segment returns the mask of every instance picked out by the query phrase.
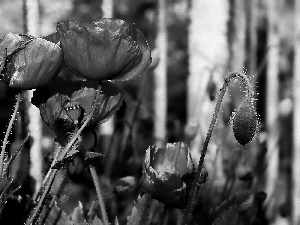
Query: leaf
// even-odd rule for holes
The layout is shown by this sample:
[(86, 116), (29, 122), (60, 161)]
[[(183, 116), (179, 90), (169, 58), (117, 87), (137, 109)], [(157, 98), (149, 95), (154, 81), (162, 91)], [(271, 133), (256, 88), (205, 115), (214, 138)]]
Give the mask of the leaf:
[(117, 217), (115, 217), (115, 220), (114, 225), (119, 225), (119, 223)]
[(95, 216), (93, 221), (92, 224), (93, 225), (103, 225), (103, 224), (99, 217)]
[(250, 199), (250, 198), (253, 194), (251, 190), (245, 190), (235, 194), (233, 197), (222, 202), (220, 205), (210, 216), (213, 225), (232, 224), (233, 225), (237, 224), (237, 220), (239, 213), (239, 207), (244, 203)]
[(133, 206), (132, 212), (129, 218), (128, 219), (127, 225), (143, 225), (148, 224), (149, 220), (148, 217), (150, 205), (151, 195), (149, 194), (145, 194), (141, 197), (139, 196), (137, 200), (137, 204), (136, 202), (134, 208)]
[(83, 207), (82, 203), (79, 200), (78, 206), (73, 210), (72, 217), (72, 222), (75, 224), (79, 223), (83, 223), (86, 222), (84, 218)]
[(238, 221), (237, 219), (238, 219), (239, 214), (232, 208), (231, 207), (228, 211), (224, 211), (221, 216), (216, 219), (213, 224), (214, 225), (237, 225)]
[(54, 204), (50, 207), (45, 207), (43, 211), (39, 217), (40, 224), (47, 225), (72, 225), (74, 224), (64, 211), (63, 211), (58, 207), (56, 202), (54, 202)]

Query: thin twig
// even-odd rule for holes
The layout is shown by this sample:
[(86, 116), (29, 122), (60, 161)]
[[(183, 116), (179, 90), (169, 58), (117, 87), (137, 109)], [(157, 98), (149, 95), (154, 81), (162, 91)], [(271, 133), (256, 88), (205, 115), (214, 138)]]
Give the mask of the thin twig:
[(2, 178), (3, 168), (3, 163), (6, 147), (6, 146), (8, 142), (8, 138), (12, 128), (14, 121), (16, 117), (17, 112), (19, 107), (21, 96), (20, 91), (17, 95), (17, 98), (15, 106), (14, 111), (11, 118), (7, 129), (6, 132), (2, 147), (0, 158), (0, 179)]
[(102, 218), (104, 223), (104, 225), (109, 225), (108, 219), (105, 207), (104, 200), (102, 196), (102, 194), (100, 184), (95, 167), (91, 164), (89, 165), (90, 169), (90, 170), (93, 180), (96, 190), (97, 196), (98, 198), (101, 211)]

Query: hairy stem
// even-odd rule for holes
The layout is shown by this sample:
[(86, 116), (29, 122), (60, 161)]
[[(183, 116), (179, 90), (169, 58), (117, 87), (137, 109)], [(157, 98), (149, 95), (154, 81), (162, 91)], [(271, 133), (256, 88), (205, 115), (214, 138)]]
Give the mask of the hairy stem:
[(191, 190), (189, 194), (188, 203), (186, 208), (184, 212), (183, 218), (181, 224), (184, 225), (188, 225), (192, 218), (192, 213), (195, 206), (197, 202), (198, 196), (201, 186), (202, 183), (204, 183), (203, 178), (202, 167), (203, 169), (204, 160), (207, 150), (209, 142), (211, 138), (213, 130), (215, 126), (217, 120), (217, 116), (220, 110), (221, 104), (227, 88), (229, 84), (233, 79), (237, 78), (241, 78), (244, 83), (246, 84), (247, 90), (248, 99), (252, 99), (254, 95), (254, 91), (253, 90), (252, 85), (249, 79), (244, 73), (234, 72), (229, 74), (226, 78), (222, 88), (221, 88), (220, 92), (212, 119), (209, 127), (207, 135), (204, 142), (203, 147), (200, 158), (196, 175), (194, 180), (192, 186)]
[[(26, 223), (26, 225), (28, 225), (35, 224), (39, 217), (40, 213), (41, 213), (47, 196), (51, 188), (57, 172), (59, 170), (55, 169), (50, 169), (45, 177), (43, 184), (38, 194), (35, 199), (35, 201), (39, 203), (38, 204), (34, 209), (31, 215), (28, 219)], [(87, 126), (93, 115), (96, 107), (96, 103), (98, 100), (100, 96), (100, 92), (101, 86), (99, 85), (92, 109), (86, 120), (78, 130), (76, 129), (73, 134), (71, 139), (62, 151), (57, 153), (52, 163), (52, 167), (53, 166), (60, 160), (64, 160), (62, 159), (66, 156), (70, 149), (77, 140), (79, 136), (85, 127)]]
[(20, 91), (17, 95), (17, 98), (13, 114), (12, 115), (7, 129), (5, 134), (5, 138), (4, 138), (1, 152), (0, 157), (0, 179), (2, 178), (3, 168), (4, 155), (5, 155), (6, 146), (8, 142), (8, 138), (12, 128), (14, 121), (16, 117), (17, 112), (19, 107), (21, 96)]
[(95, 167), (94, 166), (90, 164), (90, 166), (89, 164), (90, 170), (93, 180), (96, 190), (97, 196), (98, 198), (101, 211), (102, 218), (104, 223), (104, 225), (109, 225), (108, 219), (105, 207), (104, 200), (102, 196), (101, 187), (100, 189), (100, 184)]

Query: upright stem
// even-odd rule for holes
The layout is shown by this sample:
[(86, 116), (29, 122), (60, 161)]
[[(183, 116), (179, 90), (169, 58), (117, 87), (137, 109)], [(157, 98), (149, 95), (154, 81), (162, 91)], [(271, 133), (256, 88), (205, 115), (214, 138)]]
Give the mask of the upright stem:
[(192, 187), (189, 195), (187, 207), (186, 207), (182, 221), (181, 225), (188, 225), (192, 218), (192, 212), (197, 202), (198, 196), (199, 191), (201, 187), (201, 183), (203, 183), (202, 175), (202, 168), (204, 163), (204, 159), (206, 154), (208, 145), (212, 135), (213, 130), (215, 126), (217, 120), (217, 116), (219, 112), (221, 104), (227, 88), (231, 80), (236, 78), (240, 78), (245, 82), (247, 89), (248, 98), (252, 98), (252, 96), (254, 96), (252, 85), (248, 78), (245, 74), (237, 72), (234, 72), (229, 74), (225, 80), (225, 81), (218, 97), (218, 99), (214, 113), (208, 131), (206, 138), (204, 142), (203, 147), (200, 158), (196, 175), (192, 185)]
[[(36, 224), (35, 223), (39, 216), (42, 211), (44, 205), (45, 199), (50, 190), (56, 175), (57, 171), (57, 169), (50, 169), (47, 174), (45, 178), (42, 186), (39, 193), (38, 194), (35, 199), (38, 203), (38, 204), (34, 209), (31, 215), (28, 219), (26, 223), (26, 225)], [(99, 84), (97, 92), (92, 109), (85, 121), (79, 129), (74, 131), (74, 134), (71, 139), (63, 150), (63, 151), (58, 153), (52, 163), (52, 167), (53, 166), (60, 160), (64, 160), (62, 159), (68, 154), (69, 150), (77, 140), (80, 134), (90, 121), (94, 113), (96, 106), (96, 104), (100, 96), (100, 91), (101, 87)]]
[(8, 138), (12, 128), (14, 121), (16, 117), (17, 112), (19, 107), (21, 97), (20, 91), (17, 95), (17, 98), (15, 106), (14, 111), (11, 118), (7, 129), (5, 135), (3, 142), (2, 148), (0, 156), (0, 179), (2, 179), (3, 167), (3, 163), (5, 152), (6, 146), (8, 142)]
[(90, 171), (95, 185), (96, 191), (100, 206), (101, 212), (102, 217), (104, 222), (104, 225), (109, 225), (108, 219), (105, 207), (104, 200), (102, 196), (101, 187), (100, 189), (100, 184), (95, 167), (90, 164)]
[(168, 209), (168, 205), (166, 204), (164, 204), (164, 208), (163, 213), (161, 217), (160, 225), (164, 225), (164, 223)]

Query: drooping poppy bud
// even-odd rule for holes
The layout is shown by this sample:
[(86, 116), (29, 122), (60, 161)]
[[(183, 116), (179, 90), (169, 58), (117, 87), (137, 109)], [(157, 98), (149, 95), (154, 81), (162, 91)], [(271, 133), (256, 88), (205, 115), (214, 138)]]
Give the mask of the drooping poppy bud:
[(254, 137), (257, 131), (258, 124), (258, 120), (256, 110), (254, 104), (249, 100), (250, 101), (246, 100), (241, 104), (241, 106), (237, 111), (233, 119), (233, 130), (234, 136), (238, 143), (244, 146), (250, 142)]
[(1, 72), (1, 80), (12, 88), (25, 89), (33, 89), (44, 85), (49, 82), (52, 78), (58, 74), (63, 60), (62, 50), (58, 45), (41, 38), (34, 38), (30, 36), (7, 33), (4, 37), (0, 44), (1, 59), (0, 59), (2, 71)]
[(174, 144), (168, 143), (163, 147), (159, 148), (155, 146), (151, 146), (147, 149), (146, 154), (143, 165), (143, 175), (140, 181), (141, 189), (145, 192), (151, 194), (152, 197), (165, 204), (167, 204), (177, 208), (184, 208), (186, 205), (188, 190), (187, 183), (185, 182), (185, 178), (190, 175), (190, 176), (194, 176), (195, 168), (188, 148), (183, 142), (173, 143)]
[[(61, 46), (63, 50), (65, 63), (70, 70), (75, 74), (83, 77), (89, 80), (95, 80), (99, 81), (106, 80), (126, 80), (136, 78), (142, 74), (148, 68), (151, 63), (151, 57), (149, 48), (146, 40), (142, 33), (133, 26), (120, 19), (101, 19), (97, 21), (89, 23), (73, 21), (67, 21), (59, 22), (57, 26), (57, 33), (59, 34)], [(53, 35), (50, 39), (58, 40), (57, 36)]]

